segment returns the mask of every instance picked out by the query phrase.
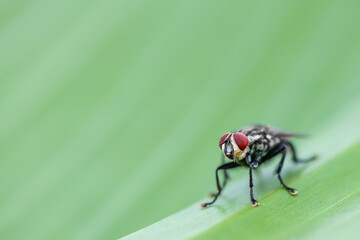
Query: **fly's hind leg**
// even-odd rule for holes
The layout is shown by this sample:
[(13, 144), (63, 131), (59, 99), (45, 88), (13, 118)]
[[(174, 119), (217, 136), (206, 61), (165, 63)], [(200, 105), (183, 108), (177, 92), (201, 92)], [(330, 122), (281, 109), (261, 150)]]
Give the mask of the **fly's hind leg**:
[(282, 169), (286, 154), (286, 150), (287, 151), (285, 146), (283, 146), (282, 151), (281, 150), (282, 154), (281, 160), (277, 169), (276, 172), (278, 176), (278, 178), (283, 187), (288, 190), (290, 194), (295, 195), (298, 193), (297, 190), (287, 186), (284, 182), (281, 176), (281, 174), (280, 174)]
[(315, 155), (308, 158), (306, 158), (302, 159), (298, 158), (294, 145), (290, 142), (286, 142), (286, 145), (289, 147), (292, 152), (292, 158), (295, 163), (304, 163), (315, 160), (316, 158), (317, 160), (317, 156)]

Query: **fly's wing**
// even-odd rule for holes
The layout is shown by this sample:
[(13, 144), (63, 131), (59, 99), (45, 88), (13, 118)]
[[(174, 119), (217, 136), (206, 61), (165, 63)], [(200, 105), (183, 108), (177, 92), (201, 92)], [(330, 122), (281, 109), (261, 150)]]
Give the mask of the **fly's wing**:
[(271, 126), (267, 126), (268, 130), (270, 134), (276, 137), (283, 138), (300, 137), (306, 137), (306, 135), (294, 133), (285, 131), (275, 128)]

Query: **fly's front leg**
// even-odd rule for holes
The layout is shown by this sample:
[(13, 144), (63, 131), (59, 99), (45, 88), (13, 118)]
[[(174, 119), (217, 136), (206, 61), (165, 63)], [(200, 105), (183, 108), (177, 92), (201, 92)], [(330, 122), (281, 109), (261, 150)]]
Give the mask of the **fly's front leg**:
[(292, 152), (293, 161), (296, 163), (304, 163), (315, 160), (318, 157), (315, 155), (313, 156), (305, 159), (301, 159), (297, 156), (295, 148), (291, 142), (286, 142), (286, 145), (289, 147)]
[(219, 170), (224, 170), (238, 167), (241, 166), (234, 162), (230, 162), (230, 163), (223, 164), (217, 168), (215, 174), (216, 172), (216, 182), (218, 191), (214, 196), (214, 197), (213, 201), (207, 203), (201, 204), (201, 207), (204, 208), (214, 203), (217, 199), (221, 193), (222, 189), (222, 187), (221, 187), (218, 174)]
[(249, 167), (249, 182), (250, 192), (250, 196), (252, 204), (251, 205), (255, 207), (259, 205), (259, 202), (256, 201), (254, 197), (253, 190), (254, 185), (253, 184), (253, 177), (252, 173), (253, 169), (255, 169), (258, 165), (258, 163), (256, 162), (252, 162), (250, 155), (248, 155), (248, 159), (250, 164)]
[[(224, 179), (223, 188), (224, 188), (226, 184), (228, 179), (229, 179), (229, 175), (226, 169), (224, 169)], [(225, 164), (225, 157), (222, 153), (221, 155), (221, 163), (224, 164)]]
[[(224, 177), (224, 181), (222, 187), (223, 188), (225, 187), (229, 178), (229, 175), (226, 169), (223, 169)], [(225, 164), (225, 158), (223, 154), (221, 154), (221, 161), (222, 165)], [(215, 197), (217, 193), (209, 193), (209, 197)]]
[(256, 201), (254, 197), (253, 190), (253, 179), (252, 172), (253, 168), (254, 167), (250, 166), (249, 175), (249, 180), (250, 192), (250, 196), (252, 204), (251, 205), (255, 207), (259, 205), (259, 202)]

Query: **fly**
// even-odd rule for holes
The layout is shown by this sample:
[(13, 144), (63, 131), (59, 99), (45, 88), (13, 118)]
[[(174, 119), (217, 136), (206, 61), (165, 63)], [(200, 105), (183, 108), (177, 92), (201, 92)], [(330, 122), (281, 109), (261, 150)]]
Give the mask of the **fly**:
[[(216, 170), (216, 181), (218, 192), (211, 195), (215, 198), (210, 202), (201, 204), (201, 207), (204, 208), (214, 203), (220, 195), (222, 190), (225, 186), (228, 179), (228, 175), (227, 170), (238, 167), (249, 167), (249, 181), (251, 205), (255, 207), (259, 205), (259, 202), (255, 200), (253, 193), (253, 171), (263, 163), (281, 153), (281, 159), (276, 171), (277, 176), (282, 186), (292, 195), (296, 195), (299, 191), (286, 185), (281, 176), (281, 172), (286, 154), (290, 150), (292, 153), (292, 160), (297, 163), (302, 163), (314, 160), (316, 156), (305, 159), (298, 159), (294, 146), (289, 139), (292, 137), (301, 136), (296, 134), (279, 130), (269, 126), (257, 125), (253, 126), (245, 127), (237, 131), (225, 133), (220, 139), (219, 146), (222, 151), (224, 157), (232, 162), (221, 164)], [(225, 178), (221, 187), (218, 172), (223, 169)]]

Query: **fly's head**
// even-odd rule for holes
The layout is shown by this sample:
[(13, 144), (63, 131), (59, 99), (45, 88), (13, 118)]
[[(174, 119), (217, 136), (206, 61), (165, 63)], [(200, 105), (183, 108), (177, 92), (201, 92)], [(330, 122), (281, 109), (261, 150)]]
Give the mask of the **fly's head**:
[(221, 137), (219, 142), (219, 146), (223, 153), (225, 157), (232, 161), (234, 161), (238, 163), (245, 158), (246, 154), (248, 150), (248, 139), (246, 135), (242, 133), (238, 132), (232, 133), (227, 132), (229, 133), (226, 133)]

